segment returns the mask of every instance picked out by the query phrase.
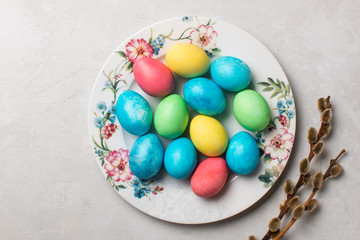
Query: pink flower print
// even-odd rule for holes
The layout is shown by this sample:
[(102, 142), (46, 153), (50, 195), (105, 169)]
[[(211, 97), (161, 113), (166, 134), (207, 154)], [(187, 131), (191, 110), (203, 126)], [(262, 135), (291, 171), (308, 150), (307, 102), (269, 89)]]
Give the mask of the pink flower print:
[(288, 130), (284, 128), (280, 129), (284, 132), (280, 133), (275, 132), (277, 131), (270, 132), (270, 136), (265, 139), (265, 145), (264, 152), (266, 155), (270, 155), (271, 159), (275, 160), (278, 159), (282, 161), (282, 160), (286, 160), (288, 158), (293, 145), (293, 134), (288, 132)]
[(104, 166), (105, 169), (107, 174), (116, 182), (122, 181), (123, 182), (132, 178), (133, 174), (130, 169), (129, 162), (129, 150), (119, 149), (118, 151), (114, 150), (110, 152), (108, 156), (106, 157), (106, 161), (107, 161)]
[(148, 43), (142, 38), (140, 39), (131, 39), (127, 44), (125, 48), (126, 48), (126, 54), (125, 52), (126, 57), (128, 57), (130, 62), (134, 62), (138, 59), (144, 57), (152, 57), (153, 53), (153, 50), (149, 43)]
[(190, 43), (200, 47), (204, 50), (210, 51), (211, 49), (215, 48), (218, 35), (216, 31), (215, 32), (212, 26), (206, 26), (202, 24), (196, 29), (190, 32), (191, 43), (190, 41)]

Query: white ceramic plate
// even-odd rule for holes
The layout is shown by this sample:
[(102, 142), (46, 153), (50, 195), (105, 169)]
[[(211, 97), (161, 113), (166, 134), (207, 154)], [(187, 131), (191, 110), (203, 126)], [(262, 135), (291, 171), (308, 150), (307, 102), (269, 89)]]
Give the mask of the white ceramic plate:
[[(207, 18), (187, 17), (166, 20), (152, 25), (141, 30), (123, 42), (110, 57), (103, 67), (94, 85), (89, 108), (89, 131), (96, 161), (105, 177), (118, 194), (136, 208), (154, 217), (167, 221), (186, 224), (194, 224), (207, 223), (221, 220), (239, 213), (250, 207), (266, 194), (278, 178), (286, 165), (294, 142), (296, 119), (294, 98), (288, 81), (283, 70), (273, 55), (257, 40), (249, 34), (235, 26), (225, 22)], [(154, 112), (161, 99), (152, 97), (144, 93), (135, 82), (132, 72), (132, 62), (138, 57), (146, 56), (156, 58), (162, 61), (167, 50), (171, 45), (181, 41), (195, 44), (203, 48), (213, 61), (218, 56), (228, 55), (240, 58), (247, 63), (252, 72), (252, 83), (249, 87), (256, 90), (265, 97), (271, 109), (272, 121), (265, 131), (258, 133), (251, 133), (258, 142), (261, 155), (258, 167), (251, 175), (241, 176), (231, 173), (224, 188), (217, 196), (207, 199), (198, 197), (192, 192), (189, 179), (185, 180), (176, 180), (170, 177), (164, 169), (152, 180), (140, 180), (131, 174), (128, 162), (128, 153), (137, 137), (127, 133), (121, 127), (114, 114), (114, 104), (122, 91), (129, 89), (136, 91), (146, 98)], [(230, 138), (239, 131), (245, 130), (237, 123), (232, 113), (232, 101), (235, 95), (226, 91), (227, 105), (225, 112), (215, 117), (224, 125)], [(183, 86), (186, 80), (177, 78), (175, 92), (182, 95)], [(169, 144), (168, 140), (161, 138), (165, 148)], [(199, 161), (204, 160), (204, 156), (199, 155)], [(196, 114), (190, 111), (191, 118)], [(184, 134), (188, 137), (188, 128)], [(156, 132), (152, 127), (151, 132)]]

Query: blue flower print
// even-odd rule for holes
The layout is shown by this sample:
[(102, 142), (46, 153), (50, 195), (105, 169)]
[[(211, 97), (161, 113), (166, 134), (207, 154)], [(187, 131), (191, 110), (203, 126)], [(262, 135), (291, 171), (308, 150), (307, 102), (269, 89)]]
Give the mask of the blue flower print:
[(105, 124), (105, 123), (102, 117), (97, 117), (94, 119), (94, 123), (97, 128), (102, 128)]
[(102, 156), (104, 152), (101, 150), (96, 150), (95, 153), (96, 154), (100, 157)]
[(290, 107), (291, 106), (292, 106), (294, 102), (293, 103), (293, 99), (287, 99), (286, 101), (286, 105)]
[(112, 114), (115, 114), (116, 109), (116, 105), (112, 103), (111, 103), (109, 107), (109, 108), (108, 112)]
[(97, 102), (96, 108), (97, 106), (97, 110), (101, 112), (105, 112), (107, 108), (106, 105), (107, 104), (103, 101), (102, 101), (98, 103)]
[(155, 40), (150, 43), (150, 44), (153, 50), (153, 54), (158, 55), (160, 50), (160, 48), (158, 42)]
[(111, 86), (111, 82), (112, 81), (106, 80), (104, 85), (106, 86), (104, 87), (110, 87)]
[(277, 108), (279, 108), (279, 109), (284, 107), (284, 105), (283, 101), (278, 101), (277, 104)]
[(142, 188), (138, 189), (139, 188), (134, 188), (134, 196), (140, 199), (141, 198), (146, 195), (145, 194), (145, 193), (143, 189)]
[(184, 16), (182, 19), (182, 21), (188, 23), (192, 21), (193, 19), (193, 17), (191, 16)]
[(131, 182), (131, 183), (134, 188), (138, 188), (140, 185), (140, 181), (137, 179), (136, 179)]
[(158, 37), (157, 40), (157, 41), (161, 48), (163, 46), (165, 42), (165, 39), (162, 35)]
[(279, 109), (278, 111), (280, 116), (281, 115), (285, 112), (283, 109)]
[(290, 119), (294, 118), (295, 114), (296, 113), (292, 110), (289, 110), (287, 113), (288, 118)]

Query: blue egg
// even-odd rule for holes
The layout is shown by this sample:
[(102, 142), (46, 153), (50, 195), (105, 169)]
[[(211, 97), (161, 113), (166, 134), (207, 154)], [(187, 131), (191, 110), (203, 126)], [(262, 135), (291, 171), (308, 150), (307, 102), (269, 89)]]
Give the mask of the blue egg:
[(125, 130), (131, 134), (139, 136), (144, 134), (148, 132), (151, 126), (152, 120), (153, 115), (150, 107), (147, 101), (139, 94), (131, 90), (127, 90), (122, 93), (119, 97), (117, 102), (115, 112), (119, 121), (121, 125)]
[(226, 154), (226, 161), (230, 169), (234, 172), (241, 175), (249, 174), (251, 172), (255, 169), (258, 163), (259, 157), (259, 150), (256, 142), (254, 138), (248, 133), (244, 131), (240, 131), (231, 138)]
[(196, 166), (197, 162), (197, 153), (195, 148), (192, 142), (187, 138), (182, 137), (175, 140), (170, 143), (167, 148), (165, 152), (164, 163), (165, 168), (169, 175), (177, 179), (184, 179), (190, 176), (193, 172)]
[(148, 134), (141, 136), (136, 140), (131, 149), (129, 157), (129, 164), (131, 170), (135, 176), (141, 179), (147, 179), (152, 177), (156, 175), (162, 167), (163, 161), (164, 150), (159, 138), (153, 133), (148, 133)]
[(218, 85), (212, 81), (206, 78), (198, 77), (200, 78), (195, 78), (188, 81), (185, 85), (183, 90), (184, 98), (187, 103), (190, 107), (196, 111), (201, 114), (213, 116), (219, 114), (224, 111), (226, 105), (226, 101), (224, 95), (222, 91)]
[(236, 92), (245, 89), (249, 84), (251, 80), (251, 72), (247, 64), (241, 60), (237, 58), (229, 56), (225, 56), (218, 58), (212, 63), (210, 71), (213, 79), (219, 86), (228, 91)]

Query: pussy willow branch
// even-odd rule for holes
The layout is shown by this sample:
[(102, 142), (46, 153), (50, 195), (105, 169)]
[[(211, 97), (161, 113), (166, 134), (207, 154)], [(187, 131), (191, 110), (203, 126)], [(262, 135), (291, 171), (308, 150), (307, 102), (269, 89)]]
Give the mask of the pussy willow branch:
[[(330, 177), (330, 172), (333, 166), (337, 164), (337, 162), (341, 156), (345, 153), (345, 152), (344, 148), (338, 155), (335, 159), (331, 159), (329, 165), (323, 177), (323, 181)], [(281, 238), (290, 228), (297, 220), (298, 219), (292, 218), (290, 222), (288, 224), (274, 239), (275, 240), (277, 240)], [(312, 200), (319, 188), (314, 187), (310, 195), (307, 200), (304, 204), (304, 208), (307, 209), (308, 206), (311, 200)]]
[[(297, 182), (295, 186), (294, 185), (294, 190), (292, 194), (288, 194), (287, 197), (286, 201), (280, 212), (278, 216), (279, 219), (282, 219), (285, 214), (287, 213), (290, 208), (287, 203), (288, 203), (290, 199), (294, 197), (299, 189), (304, 185), (303, 179), (303, 175), (301, 174), (300, 174)], [(324, 135), (324, 131), (322, 131), (324, 127), (325, 124), (322, 120), (320, 127), (318, 131), (317, 137), (317, 141), (315, 143), (309, 144), (310, 148), (308, 156), (309, 162), (313, 159), (315, 155), (312, 150), (316, 143), (318, 143)], [(271, 233), (270, 228), (261, 240), (269, 240), (271, 236)], [(329, 107), (331, 107), (330, 101), (330, 97), (329, 95), (326, 99), (329, 104), (328, 108)]]

